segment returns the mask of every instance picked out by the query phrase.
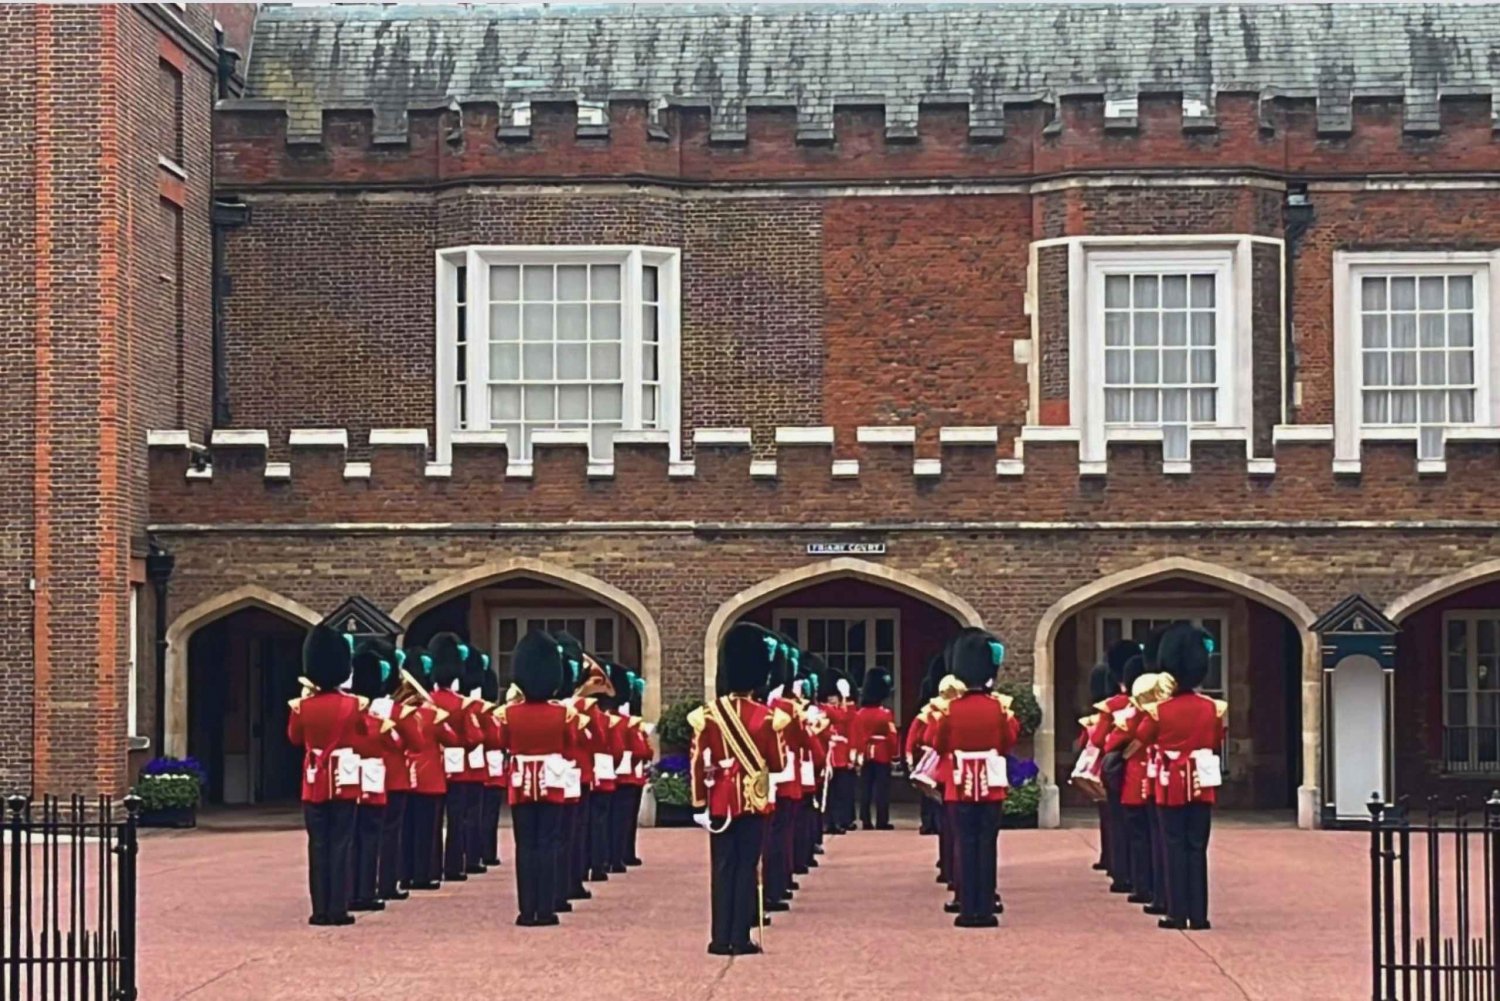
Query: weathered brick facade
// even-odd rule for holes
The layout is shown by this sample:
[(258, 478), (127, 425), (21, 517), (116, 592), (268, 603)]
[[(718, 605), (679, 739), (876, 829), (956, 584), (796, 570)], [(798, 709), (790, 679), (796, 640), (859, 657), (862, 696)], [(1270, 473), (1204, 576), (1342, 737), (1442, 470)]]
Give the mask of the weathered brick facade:
[[(574, 589), (626, 618), (663, 702), (702, 693), (716, 630), (734, 617), (822, 603), (840, 615), (835, 582), (855, 578), (858, 607), (926, 600), (941, 616), (905, 618), (903, 693), (931, 621), (981, 621), (1007, 638), (1009, 677), (1034, 680), (1048, 720), (1033, 744), (1049, 777), (1063, 774), (1101, 603), (1220, 607), (1230, 630), (1234, 804), (1316, 808), (1325, 774), (1324, 698), (1312, 618), (1354, 591), (1387, 606), (1416, 589), (1497, 559), (1494, 472), (1500, 437), (1488, 424), (1420, 466), (1411, 441), (1363, 441), (1357, 463), (1336, 463), (1335, 252), (1500, 249), (1492, 99), (1428, 95), (1482, 85), (1412, 54), (1404, 99), (1348, 97), (1369, 91), (1354, 78), (1290, 99), (1333, 33), (1304, 48), (1295, 25), (1268, 22), (1231, 87), (1170, 75), (1124, 114), (1102, 98), (1127, 86), (1101, 66), (1092, 91), (1060, 66), (1035, 68), (1044, 92), (935, 85), (915, 61), (896, 67), (890, 94), (838, 88), (760, 50), (756, 27), (702, 58), (699, 75), (658, 78), (715, 31), (695, 14), (564, 15), (536, 51), (648, 15), (675, 47), (639, 64), (640, 87), (605, 84), (561, 59), (548, 88), (513, 94), (502, 50), (527, 23), (504, 11), (422, 16), (285, 10), (262, 13), (243, 100), (223, 102), (214, 120), (214, 194), (248, 206), (248, 222), (224, 236), (225, 426), (211, 439), (206, 188), (183, 199), (184, 269), (203, 283), (176, 341), (142, 337), (126, 358), (114, 477), (86, 481), (125, 509), (112, 552), (141, 554), (147, 513), (155, 538), (177, 559), (167, 602), (166, 693), (141, 671), (142, 720), (164, 713), (168, 751), (188, 749), (192, 634), (248, 605), (305, 625), (357, 592), (411, 624), (420, 613), (487, 629), (463, 595), (498, 581)], [(660, 440), (620, 441), (606, 464), (577, 444), (538, 443), (528, 466), (484, 434), (440, 450), (437, 251), (465, 247), (666, 247), (681, 252), (679, 451)], [(1092, 458), (1081, 413), (1087, 255), (1100, 248), (1183, 250), (1207, 239), (1238, 254), (1231, 283), (1246, 336), (1245, 423), (1195, 437), (1185, 461), (1154, 440), (1114, 440)], [(1395, 766), (1397, 789), (1463, 787), (1441, 769), (1443, 720), (1430, 609), (1415, 608), (1401, 650)], [(1, 264), (37, 293), (0, 303), (21, 325), (48, 332), (46, 273), (28, 280), (41, 211), (3, 204)], [(123, 255), (119, 329), (176, 329), (151, 267), (146, 255)], [(937, 34), (976, 31), (964, 12), (924, 12), (905, 25), (915, 54)], [(42, 525), (4, 550), (18, 573), (42, 562), (58, 528)], [(875, 31), (884, 14), (818, 13), (796, 31)], [(397, 96), (373, 39), (388, 30), (407, 40), (400, 52), (410, 85)], [(885, 542), (886, 554), (832, 564), (806, 550), (820, 542)], [(30, 353), (4, 359), (6, 384), (55, 394)], [(173, 212), (150, 186), (150, 213), (122, 231), (132, 239), (160, 239)], [(1497, 10), (1479, 5), (1450, 27), (1459, 39), (1486, 32)], [(1349, 44), (1384, 29), (1329, 16)], [(770, 94), (799, 93), (798, 107), (761, 107), (756, 72)], [(605, 105), (605, 120), (580, 119), (572, 95)], [(319, 18), (340, 23), (340, 54), (330, 56)], [(111, 620), (95, 560), (84, 583)], [(292, 440), (297, 429), (342, 429), (347, 445), (325, 436)], [(41, 693), (59, 677), (56, 654), (33, 682)], [(50, 756), (42, 732), (14, 746)], [(1414, 26), (1430, 9), (1391, 5)], [(54, 707), (58, 699), (20, 688), (20, 699)], [(160, 437), (145, 459), (145, 430), (188, 432)], [(146, 21), (107, 17), (132, 37)], [(130, 118), (118, 134), (132, 140), (148, 127)], [(1121, 11), (1121, 39), (1144, 29)], [(30, 491), (3, 497), (32, 511)], [(495, 45), (469, 45), (487, 24)]]

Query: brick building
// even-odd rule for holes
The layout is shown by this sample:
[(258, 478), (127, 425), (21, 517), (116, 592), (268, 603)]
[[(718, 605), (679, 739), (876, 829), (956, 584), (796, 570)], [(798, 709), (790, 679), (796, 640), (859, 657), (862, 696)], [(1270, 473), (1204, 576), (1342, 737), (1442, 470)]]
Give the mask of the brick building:
[[(115, 491), (137, 498), (145, 519), (119, 521), (114, 577), (71, 566), (112, 627), (98, 642), (126, 646), (124, 551), (162, 553), (161, 601), (146, 593), (138, 623), (137, 727), (169, 753), (198, 753), (226, 802), (273, 800), (293, 790), (277, 709), (294, 686), (301, 633), (357, 595), (413, 640), (455, 628), (499, 657), (530, 622), (563, 623), (652, 680), (647, 711), (712, 688), (718, 637), (743, 616), (779, 626), (834, 663), (895, 670), (898, 713), (911, 716), (923, 663), (957, 624), (984, 623), (1008, 642), (1007, 676), (1032, 681), (1046, 715), (1032, 747), (1049, 780), (1065, 772), (1088, 669), (1108, 641), (1178, 616), (1200, 621), (1221, 640), (1211, 687), (1232, 702), (1226, 801), (1241, 808), (1295, 811), (1303, 826), (1357, 814), (1368, 796), (1486, 791), (1500, 779), (1500, 507), (1493, 496), (1500, 445), (1500, 136), (1500, 5), (1032, 5), (935, 7), (261, 8), (240, 95), (217, 103), (212, 187), (221, 215), (221, 347), (132, 373), (139, 420), (118, 425)], [(127, 687), (116, 656), (85, 757), (39, 728), (13, 751), (38, 784), (121, 777)], [(10, 704), (46, 717), (75, 711), (56, 639)], [(89, 456), (108, 421), (78, 413)], [(1049, 789), (1044, 821), (1070, 799)]]

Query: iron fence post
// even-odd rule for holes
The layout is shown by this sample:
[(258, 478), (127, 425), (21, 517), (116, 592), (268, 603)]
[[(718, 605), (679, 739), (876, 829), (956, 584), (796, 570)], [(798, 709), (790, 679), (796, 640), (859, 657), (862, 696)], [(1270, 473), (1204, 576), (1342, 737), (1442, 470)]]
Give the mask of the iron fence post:
[(1382, 963), (1380, 955), (1382, 899), (1381, 870), (1381, 852), (1382, 818), (1385, 807), (1380, 794), (1373, 794), (1367, 808), (1371, 816), (1370, 875), (1371, 899), (1371, 951), (1372, 995), (1373, 1001), (1382, 1001), (1381, 982)]
[(123, 800), (127, 815), (121, 823), (116, 851), (119, 855), (118, 902), (120, 984), (115, 996), (116, 1001), (136, 1001), (138, 994), (136, 978), (136, 959), (137, 861), (139, 852), (137, 830), (141, 799), (131, 794)]

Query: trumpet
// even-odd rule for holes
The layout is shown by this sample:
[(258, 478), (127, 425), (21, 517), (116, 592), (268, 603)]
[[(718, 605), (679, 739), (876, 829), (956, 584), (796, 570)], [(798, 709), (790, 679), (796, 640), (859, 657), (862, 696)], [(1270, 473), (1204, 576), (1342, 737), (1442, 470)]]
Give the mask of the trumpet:
[(603, 696), (612, 697), (616, 694), (606, 671), (590, 657), (585, 656), (584, 677), (574, 693), (575, 697), (582, 698)]
[(411, 706), (426, 704), (433, 704), (432, 696), (412, 674), (403, 668), (400, 671), (401, 682), (393, 696), (394, 701)]

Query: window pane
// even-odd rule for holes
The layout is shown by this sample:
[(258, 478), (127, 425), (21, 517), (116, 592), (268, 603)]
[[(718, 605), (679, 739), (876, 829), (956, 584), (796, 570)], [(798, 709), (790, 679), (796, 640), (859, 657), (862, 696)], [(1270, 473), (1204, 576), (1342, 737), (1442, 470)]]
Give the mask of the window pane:
[(612, 380), (620, 378), (620, 345), (616, 343), (597, 343), (590, 345), (590, 378), (597, 380)]
[(591, 323), (589, 335), (591, 339), (601, 341), (619, 340), (621, 335), (620, 306), (616, 304), (595, 305), (591, 306)]
[(1364, 357), (1364, 385), (1369, 386), (1385, 386), (1388, 381), (1388, 359), (1386, 354), (1379, 352), (1365, 352)]
[(1159, 373), (1158, 360), (1158, 351), (1152, 350), (1138, 350), (1134, 352), (1134, 381), (1138, 384), (1149, 384), (1157, 382)]
[(838, 619), (827, 620), (828, 640), (829, 648), (833, 650), (847, 650), (846, 633), (846, 624), (844, 620)]
[(589, 414), (589, 389), (584, 386), (561, 386), (558, 391), (558, 419), (565, 421), (587, 421)]
[(489, 376), (492, 381), (514, 380), (520, 377), (520, 355), (519, 346), (513, 343), (492, 343), (490, 347), (490, 367)]
[(524, 418), (527, 422), (548, 421), (555, 419), (554, 409), (555, 393), (553, 387), (535, 387), (529, 386), (524, 389)]
[(658, 307), (650, 305), (645, 305), (642, 311), (642, 338), (647, 341), (656, 341), (658, 337)]
[(1442, 310), (1445, 304), (1444, 280), (1443, 276), (1424, 276), (1419, 279), (1419, 305), (1422, 310)]
[(846, 644), (849, 651), (862, 653), (866, 651), (867, 623), (863, 620), (857, 620), (847, 624)]
[(1448, 278), (1448, 305), (1450, 309), (1470, 309), (1474, 306), (1473, 295), (1473, 281), (1471, 276), (1465, 275), (1455, 275)]
[(1187, 390), (1177, 389), (1168, 389), (1162, 391), (1162, 421), (1169, 423), (1184, 423), (1188, 420), (1189, 408), (1189, 395)]
[(585, 343), (560, 342), (557, 346), (557, 378), (565, 380), (585, 380), (588, 376), (587, 366), (589, 345)]
[(876, 652), (893, 652), (895, 648), (895, 620), (883, 618), (876, 620)]
[(588, 296), (587, 265), (562, 265), (557, 268), (557, 297), (559, 301), (583, 302), (587, 300)]
[(1110, 346), (1122, 346), (1129, 344), (1130, 316), (1129, 312), (1115, 311), (1110, 311), (1105, 313), (1105, 345)]
[(1392, 314), (1390, 332), (1391, 346), (1398, 348), (1408, 348), (1415, 347), (1417, 342), (1417, 322), (1415, 314)]
[(541, 380), (550, 380), (553, 376), (553, 345), (549, 343), (525, 345), (523, 351), (523, 378), (530, 381)]
[(809, 646), (814, 652), (827, 649), (827, 633), (825, 621), (820, 619), (808, 619)]
[(1159, 342), (1158, 323), (1159, 314), (1154, 312), (1146, 312), (1134, 314), (1134, 341), (1137, 346), (1148, 346), (1155, 345)]
[(1192, 306), (1196, 309), (1210, 308), (1216, 305), (1216, 283), (1215, 276), (1211, 274), (1204, 275), (1193, 275), (1191, 279)]
[(1471, 314), (1464, 313), (1450, 315), (1448, 319), (1448, 344), (1455, 347), (1468, 347), (1473, 345), (1473, 318)]
[(645, 381), (654, 382), (658, 380), (658, 347), (653, 344), (644, 344), (642, 350), (642, 377)]
[(1381, 313), (1376, 315), (1365, 315), (1362, 320), (1363, 330), (1363, 343), (1366, 348), (1383, 348), (1387, 346), (1387, 317)]
[(586, 340), (588, 336), (588, 307), (581, 303), (559, 304), (556, 309), (556, 335), (559, 340)]
[(652, 386), (645, 386), (642, 390), (642, 410), (641, 419), (643, 427), (654, 428), (659, 426), (658, 401), (657, 389)]
[(1158, 392), (1154, 390), (1138, 390), (1133, 393), (1133, 418), (1136, 422), (1145, 423), (1154, 423), (1159, 420), (1158, 405)]
[(1394, 277), (1390, 279), (1390, 309), (1395, 310), (1415, 310), (1416, 301), (1415, 278), (1407, 276), (1402, 277)]
[(616, 265), (597, 265), (591, 268), (591, 298), (596, 301), (611, 300), (619, 300), (621, 296), (620, 268)]
[(1362, 281), (1362, 309), (1366, 311), (1383, 311), (1386, 307), (1386, 279), (1382, 277), (1365, 277)]
[(645, 265), (642, 269), (642, 300), (648, 302), (655, 302), (659, 300), (659, 267), (652, 265)]
[(1159, 278), (1154, 275), (1139, 275), (1134, 277), (1133, 292), (1133, 304), (1136, 309), (1144, 307), (1157, 307), (1158, 301)]
[(1165, 313), (1162, 318), (1162, 343), (1167, 346), (1184, 346), (1187, 342), (1187, 333), (1188, 313)]
[(618, 386), (597, 386), (592, 389), (592, 417), (596, 420), (618, 421), (622, 415), (622, 388)]
[(1422, 314), (1419, 319), (1419, 338), (1421, 347), (1442, 347), (1445, 343), (1445, 329), (1444, 316), (1440, 314)]
[(605, 616), (594, 620), (595, 636), (595, 643), (600, 652), (618, 653), (616, 646), (614, 634), (614, 620)]
[(1130, 421), (1130, 405), (1131, 395), (1129, 390), (1110, 389), (1105, 391), (1105, 418), (1108, 423), (1121, 423)]
[(532, 341), (550, 341), (553, 337), (553, 314), (554, 306), (549, 305), (528, 305), (524, 307), (523, 320), (523, 333), (524, 339)]
[(1188, 279), (1186, 275), (1167, 275), (1162, 278), (1162, 306), (1166, 309), (1182, 309), (1187, 307), (1187, 285)]
[(491, 389), (490, 403), (491, 409), (490, 413), (492, 421), (499, 420), (513, 421), (520, 419), (520, 389), (512, 386), (506, 387), (495, 387)]
[(491, 307), (491, 319), (490, 340), (495, 341), (513, 341), (519, 339), (520, 318), (519, 313), (519, 307), (514, 305), (499, 305)]
[(1383, 424), (1391, 422), (1389, 410), (1389, 395), (1382, 392), (1366, 392), (1363, 397), (1363, 421), (1368, 424)]
[(1427, 350), (1420, 352), (1420, 377), (1422, 385), (1443, 385), (1446, 377), (1446, 352)]
[(1417, 375), (1416, 352), (1412, 351), (1395, 351), (1390, 354), (1390, 384), (1398, 386), (1412, 386), (1417, 384)]
[(1163, 382), (1170, 384), (1179, 385), (1188, 382), (1187, 359), (1188, 351), (1173, 349), (1163, 351)]
[(530, 265), (523, 267), (523, 286), (525, 291), (524, 298), (528, 301), (549, 300), (553, 299), (553, 267), (549, 265), (534, 266)]
[(519, 267), (512, 265), (498, 265), (491, 267), (490, 273), (491, 279), (490, 293), (492, 301), (515, 302), (519, 300)]
[(1105, 277), (1105, 308), (1128, 308), (1130, 304), (1130, 280), (1128, 276), (1118, 275), (1110, 275)]
[(1128, 385), (1130, 381), (1130, 363), (1131, 355), (1129, 350), (1105, 350), (1105, 378), (1107, 384), (1118, 385)]
[(1192, 391), (1191, 397), (1192, 407), (1191, 420), (1195, 423), (1214, 423), (1217, 419), (1217, 394), (1215, 389), (1197, 389)]
[(1214, 314), (1209, 312), (1193, 312), (1190, 319), (1192, 344), (1196, 346), (1205, 346), (1214, 344)]

